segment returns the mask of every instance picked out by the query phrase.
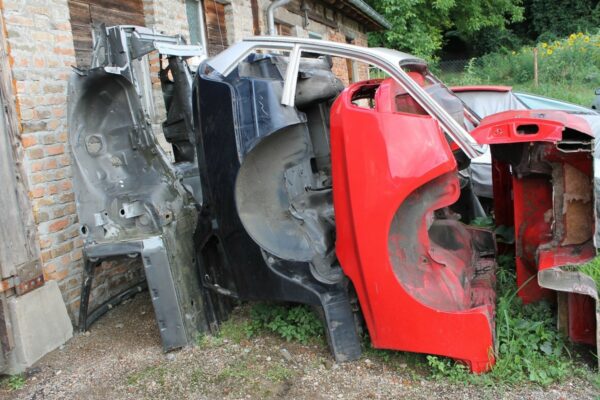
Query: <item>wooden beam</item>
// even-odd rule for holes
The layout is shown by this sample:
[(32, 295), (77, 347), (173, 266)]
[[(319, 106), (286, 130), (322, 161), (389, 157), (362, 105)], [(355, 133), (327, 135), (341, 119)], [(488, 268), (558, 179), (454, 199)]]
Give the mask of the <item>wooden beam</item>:
[(42, 273), (39, 261), (39, 250), (36, 242), (37, 230), (34, 221), (25, 172), (21, 161), (23, 157), (23, 150), (20, 143), (20, 127), (16, 102), (14, 82), (9, 57), (9, 47), (2, 12), (0, 12), (0, 156), (0, 181), (3, 187), (0, 193), (0, 256), (0, 272), (1, 278), (8, 278), (12, 276), (28, 279), (33, 276), (38, 276)]

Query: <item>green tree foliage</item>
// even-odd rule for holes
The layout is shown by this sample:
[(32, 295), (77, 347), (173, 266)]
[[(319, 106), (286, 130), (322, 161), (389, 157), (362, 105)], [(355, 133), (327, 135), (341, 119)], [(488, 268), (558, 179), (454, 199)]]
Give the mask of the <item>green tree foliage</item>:
[(596, 0), (526, 0), (525, 6), (528, 10), (527, 14), (530, 26), (532, 39), (536, 39), (540, 41), (548, 41), (567, 36), (572, 33), (577, 32), (593, 32), (600, 27), (600, 1)]
[(372, 0), (371, 5), (389, 20), (393, 28), (384, 32), (375, 33), (370, 36), (370, 45), (381, 45), (407, 51), (426, 58), (434, 58), (437, 51), (442, 48), (445, 32), (452, 32), (467, 40), (475, 38), (483, 31), (487, 30), (504, 29), (508, 24), (521, 21), (523, 17), (523, 8), (520, 0)]

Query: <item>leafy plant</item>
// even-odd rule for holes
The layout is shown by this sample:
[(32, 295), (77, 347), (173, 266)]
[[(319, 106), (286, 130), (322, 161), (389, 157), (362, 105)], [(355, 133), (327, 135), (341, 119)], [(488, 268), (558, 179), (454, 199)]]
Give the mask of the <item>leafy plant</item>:
[(254, 335), (262, 331), (269, 331), (277, 334), (288, 341), (293, 340), (306, 344), (316, 338), (322, 338), (324, 333), (322, 322), (308, 306), (291, 306), (275, 305), (264, 303), (258, 303), (251, 309), (251, 321), (247, 328), (248, 335)]
[(494, 28), (503, 29), (511, 22), (521, 21), (523, 17), (523, 8), (520, 0), (498, 0), (494, 1), (472, 0), (457, 1), (453, 0), (439, 0), (432, 2), (424, 0), (369, 0), (370, 4), (388, 20), (392, 25), (391, 29), (369, 34), (370, 45), (375, 46), (381, 45), (409, 52), (422, 57), (433, 59), (444, 43), (444, 35), (449, 32), (467, 40), (472, 40), (485, 31)]
[(456, 381), (465, 381), (477, 384), (493, 385), (500, 382), (510, 384), (530, 382), (542, 385), (547, 385), (561, 380), (567, 376), (572, 368), (572, 362), (566, 349), (564, 340), (555, 329), (555, 322), (551, 308), (547, 303), (542, 302), (534, 304), (523, 305), (517, 295), (514, 261), (513, 256), (500, 256), (497, 277), (498, 282), (496, 316), (496, 366), (486, 375), (471, 375), (465, 366), (448, 359), (432, 356), (427, 357), (434, 378), (444, 377)]
[(14, 391), (19, 390), (25, 386), (26, 380), (25, 376), (22, 374), (18, 374), (16, 375), (12, 375), (4, 378), (0, 384), (3, 387), (11, 391)]

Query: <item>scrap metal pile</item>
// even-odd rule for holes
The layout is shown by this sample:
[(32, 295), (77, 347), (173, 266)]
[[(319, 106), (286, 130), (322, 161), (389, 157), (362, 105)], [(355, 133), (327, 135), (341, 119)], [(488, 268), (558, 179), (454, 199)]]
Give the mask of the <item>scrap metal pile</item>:
[[(86, 264), (79, 326), (84, 330), (104, 309), (87, 312), (95, 265), (110, 257), (141, 256), (165, 351), (193, 343), (197, 332), (216, 332), (236, 300), (267, 300), (313, 305), (323, 319), (332, 352), (337, 361), (353, 360), (361, 355), (361, 333), (365, 325), (374, 347), (444, 355), (466, 362), (473, 372), (484, 372), (494, 365), (495, 268), (498, 251), (493, 231), (466, 224), (486, 212), (469, 172), (470, 161), (491, 147), (491, 163), (486, 163), (492, 186), (495, 223), (514, 227), (518, 284), (523, 302), (559, 299), (560, 320), (574, 341), (597, 344), (596, 288), (591, 278), (559, 268), (584, 263), (594, 257), (600, 234), (596, 221), (599, 181), (595, 179), (593, 138), (600, 128), (598, 116), (520, 108), (476, 88), (451, 91), (429, 72), (425, 61), (396, 51), (299, 38), (257, 37), (237, 43), (213, 58), (202, 61), (195, 72), (187, 65), (190, 57), (202, 56), (202, 48), (186, 45), (180, 37), (161, 36), (145, 28), (117, 26), (97, 32), (93, 68), (75, 71), (70, 86), (69, 130), (75, 168), (75, 190)], [(174, 162), (169, 160), (155, 138), (150, 121), (142, 57), (155, 50), (160, 54), (162, 91), (168, 116), (161, 129), (173, 148)], [(370, 63), (385, 71), (390, 78), (357, 82), (345, 87), (332, 71), (332, 55)], [(495, 109), (489, 116), (472, 110)]]

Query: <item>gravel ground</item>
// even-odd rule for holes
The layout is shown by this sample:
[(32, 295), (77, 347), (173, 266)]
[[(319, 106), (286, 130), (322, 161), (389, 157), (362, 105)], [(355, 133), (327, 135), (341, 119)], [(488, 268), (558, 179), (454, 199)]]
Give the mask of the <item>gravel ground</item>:
[[(487, 388), (470, 385), (459, 385), (426, 378), (425, 367), (415, 360), (423, 359), (407, 354), (406, 362), (390, 363), (378, 357), (368, 355), (355, 362), (340, 364), (334, 362), (323, 344), (304, 345), (289, 343), (268, 334), (249, 339), (231, 330), (229, 337), (203, 339), (200, 345), (167, 354), (163, 354), (151, 303), (147, 293), (142, 293), (104, 316), (85, 334), (78, 334), (64, 347), (49, 354), (27, 373), (27, 381), (22, 389), (11, 391), (5, 387), (0, 390), (1, 399), (219, 399), (223, 398), (232, 399), (381, 399), (396, 398), (419, 399), (598, 399), (600, 394), (597, 388), (588, 381), (578, 378), (545, 388), (528, 385), (516, 387)], [(243, 309), (233, 319), (244, 320)]]

